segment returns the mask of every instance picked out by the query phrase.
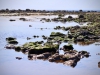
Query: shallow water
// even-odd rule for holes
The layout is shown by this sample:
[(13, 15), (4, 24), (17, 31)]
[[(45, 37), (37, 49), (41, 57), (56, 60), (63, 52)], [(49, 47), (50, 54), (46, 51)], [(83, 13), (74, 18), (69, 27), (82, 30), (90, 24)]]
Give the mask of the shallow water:
[[(34, 16), (28, 17), (27, 18), (32, 20), (30, 21), (20, 21), (19, 18), (23, 16), (19, 16), (13, 17), (14, 16), (8, 17), (4, 16), (0, 16), (0, 75), (41, 75), (68, 75), (99, 75), (100, 73), (100, 68), (98, 67), (98, 63), (100, 60), (100, 55), (95, 55), (98, 53), (100, 53), (100, 46), (96, 46), (95, 44), (87, 45), (83, 46), (78, 44), (73, 44), (74, 48), (79, 51), (84, 50), (89, 51), (91, 56), (88, 58), (84, 58), (80, 60), (74, 68), (70, 67), (71, 66), (64, 65), (61, 63), (52, 63), (46, 60), (47, 61), (41, 60), (28, 60), (27, 55), (24, 54), (20, 52), (15, 52), (13, 49), (9, 50), (4, 48), (4, 47), (7, 43), (5, 39), (6, 38), (12, 36), (10, 37), (15, 37), (19, 43), (18, 45), (21, 45), (27, 42), (32, 41), (41, 41), (43, 40), (41, 36), (44, 35), (49, 36), (52, 31), (58, 32), (59, 31), (64, 33), (67, 34), (67, 32), (60, 30), (55, 30), (53, 29), (54, 27), (59, 25), (62, 26), (72, 26), (79, 25), (78, 23), (72, 22), (63, 23), (59, 22), (58, 23), (52, 22), (45, 22), (43, 23), (38, 20), (40, 20), (39, 17)], [(17, 60), (14, 58), (18, 56), (20, 57), (24, 57), (23, 58), (22, 60)], [(33, 35), (39, 35), (39, 38), (35, 38), (34, 40)], [(16, 19), (16, 21), (10, 22), (9, 19)], [(27, 40), (27, 37), (33, 38), (30, 40)], [(62, 46), (67, 43), (62, 43), (61, 46)], [(45, 28), (43, 30), (39, 29), (41, 28)], [(32, 25), (32, 27), (29, 27), (29, 25)], [(37, 18), (39, 19), (36, 19)], [(45, 29), (46, 28), (48, 29)]]

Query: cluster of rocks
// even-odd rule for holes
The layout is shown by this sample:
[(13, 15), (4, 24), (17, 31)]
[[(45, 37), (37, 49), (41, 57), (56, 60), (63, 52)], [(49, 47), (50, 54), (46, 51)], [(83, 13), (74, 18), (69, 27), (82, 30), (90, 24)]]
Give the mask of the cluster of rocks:
[(48, 52), (41, 54), (35, 55), (37, 54), (28, 54), (28, 59), (30, 60), (34, 60), (38, 59), (47, 60), (50, 62), (61, 63), (65, 65), (70, 65), (68, 66), (75, 67), (76, 66), (78, 61), (83, 58), (86, 57), (86, 58), (90, 56), (88, 52), (86, 51), (79, 51), (79, 52), (75, 50), (68, 50), (70, 51), (65, 51), (64, 55), (60, 55), (60, 54), (56, 52), (57, 53), (52, 53)]
[(9, 37), (5, 39), (7, 40), (6, 41), (10, 44), (18, 44), (18, 41), (17, 43), (16, 38), (10, 37)]
[[(63, 35), (59, 35), (57, 36), (58, 33), (53, 32), (50, 34), (52, 35), (52, 33), (54, 33), (53, 35), (54, 37), (53, 36), (54, 39), (53, 40), (57, 38), (57, 40), (60, 40), (64, 42), (66, 41), (67, 42), (71, 40), (75, 43), (80, 42), (86, 42), (87, 43), (91, 41), (99, 41), (100, 39), (100, 24), (95, 24), (97, 25), (92, 26), (94, 25), (88, 26), (80, 26), (76, 25), (78, 26), (65, 27), (57, 26), (53, 29), (57, 29), (55, 30), (60, 29), (67, 31), (68, 31), (68, 33), (64, 35), (62, 34), (64, 33), (59, 33)], [(50, 36), (51, 39), (53, 37), (51, 36)]]
[[(86, 51), (81, 51), (73, 50), (73, 48), (74, 50), (73, 45), (64, 45), (63, 48), (60, 49), (64, 51), (64, 54), (59, 54), (59, 44), (55, 44), (51, 42), (47, 43), (35, 42), (30, 42), (28, 43), (23, 44), (25, 45), (20, 46), (16, 46), (12, 44), (9, 44), (5, 47), (8, 49), (13, 49), (18, 52), (22, 51), (20, 52), (25, 53), (29, 54), (28, 55), (28, 59), (31, 60), (35, 60), (39, 59), (46, 60), (51, 61), (49, 62), (61, 63), (65, 65), (70, 65), (68, 66), (75, 67), (76, 66), (78, 61), (83, 58), (85, 57), (89, 57), (90, 56), (88, 52)], [(23, 58), (21, 57), (16, 57), (16, 59), (20, 60)]]

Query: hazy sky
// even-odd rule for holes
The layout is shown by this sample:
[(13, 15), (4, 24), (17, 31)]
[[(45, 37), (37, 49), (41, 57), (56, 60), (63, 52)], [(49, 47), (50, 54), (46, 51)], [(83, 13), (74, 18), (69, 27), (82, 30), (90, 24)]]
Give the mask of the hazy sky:
[(100, 0), (0, 0), (0, 9), (7, 9), (5, 8), (12, 9), (27, 9), (27, 8), (31, 9), (35, 9), (48, 10), (56, 10), (54, 9), (58, 10), (62, 10), (60, 9), (65, 10), (81, 10), (79, 9), (86, 10), (100, 10)]

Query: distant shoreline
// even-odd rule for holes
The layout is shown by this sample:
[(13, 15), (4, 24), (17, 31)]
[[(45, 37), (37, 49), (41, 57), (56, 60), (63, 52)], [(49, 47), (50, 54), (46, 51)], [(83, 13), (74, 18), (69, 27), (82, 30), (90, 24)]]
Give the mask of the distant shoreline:
[[(38, 15), (36, 16), (42, 15), (46, 15), (44, 16), (49, 15), (49, 16), (52, 15), (57, 15), (61, 14), (68, 15), (73, 15), (74, 14), (75, 15), (82, 14), (80, 13), (0, 13), (0, 16), (31, 16)], [(86, 13), (82, 13), (83, 14), (100, 14), (100, 12), (88, 12)]]
[(0, 16), (25, 16), (38, 15), (57, 15), (62, 14), (66, 15), (71, 14), (77, 14), (75, 15), (82, 14), (100, 14), (100, 11), (86, 11), (82, 10), (76, 11), (72, 10), (74, 11), (62, 10), (51, 10), (53, 11), (47, 10), (32, 10), (28, 9), (24, 10), (18, 9), (20, 10), (11, 10), (7, 9), (4, 9), (0, 10)]

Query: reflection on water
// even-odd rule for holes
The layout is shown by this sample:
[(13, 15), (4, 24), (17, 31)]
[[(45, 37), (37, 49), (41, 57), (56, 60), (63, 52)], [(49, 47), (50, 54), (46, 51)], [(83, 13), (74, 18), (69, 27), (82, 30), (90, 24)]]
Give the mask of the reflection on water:
[[(48, 23), (47, 22), (43, 23), (38, 21), (40, 20), (34, 20), (37, 18), (31, 17), (34, 21), (20, 21), (18, 16), (14, 17), (13, 16), (11, 17), (0, 17), (0, 75), (33, 75), (31, 74), (38, 75), (67, 75), (65, 74), (71, 75), (75, 74), (76, 75), (99, 75), (100, 73), (100, 65), (98, 64), (97, 64), (100, 60), (100, 56), (98, 55), (97, 57), (96, 53), (99, 53), (100, 46), (95, 46), (94, 41), (86, 42), (80, 42), (76, 44), (73, 44), (74, 48), (79, 51), (81, 50), (85, 50), (89, 52), (90, 52), (91, 57), (82, 59), (83, 60), (78, 61), (77, 65), (74, 69), (68, 66), (66, 66), (62, 65), (63, 61), (61, 60), (57, 60), (56, 63), (52, 62), (52, 63), (47, 61), (49, 60), (44, 59), (44, 62), (43, 60), (35, 59), (35, 58), (31, 61), (30, 59), (30, 61), (26, 58), (29, 58), (27, 52), (22, 52), (18, 51), (16, 52), (12, 49), (9, 50), (4, 48), (7, 43), (6, 42), (5, 38), (10, 37), (10, 36), (13, 37), (17, 38), (17, 41), (20, 43), (17, 45), (21, 45), (27, 42), (33, 41), (31, 42), (37, 41), (41, 41), (43, 40), (41, 36), (43, 35), (48, 36), (50, 36), (50, 33), (53, 32), (57, 32), (59, 31), (66, 34), (67, 32), (60, 30), (54, 30), (53, 28), (60, 25), (61, 26), (71, 26), (79, 25), (78, 23), (72, 22), (67, 22), (64, 24), (59, 22), (57, 23), (52, 22)], [(15, 56), (16, 57), (23, 57), (22, 60), (16, 60)], [(16, 19), (16, 21), (12, 22), (9, 21), (9, 19)], [(39, 36), (39, 38), (35, 38), (32, 36), (37, 35)], [(46, 29), (40, 30), (41, 26), (43, 28), (48, 28)], [(33, 38), (27, 41), (27, 37)], [(32, 27), (29, 27), (29, 25), (32, 25)], [(63, 45), (65, 44), (67, 43), (63, 43)], [(29, 18), (28, 16), (27, 18)], [(33, 56), (32, 57), (33, 59)]]
[[(83, 46), (87, 45), (85, 46), (88, 46), (95, 43), (100, 41), (100, 40), (88, 40), (86, 41), (74, 42), (74, 44), (78, 44)], [(98, 43), (97, 45), (99, 45)]]

